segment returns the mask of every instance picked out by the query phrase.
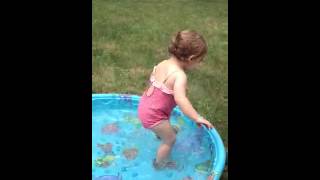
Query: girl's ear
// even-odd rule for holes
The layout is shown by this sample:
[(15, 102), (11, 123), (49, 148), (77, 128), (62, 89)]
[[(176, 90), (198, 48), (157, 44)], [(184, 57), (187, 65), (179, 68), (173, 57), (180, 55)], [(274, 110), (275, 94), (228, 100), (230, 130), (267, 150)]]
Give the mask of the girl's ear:
[(187, 61), (190, 62), (192, 61), (195, 56), (196, 55), (192, 55), (188, 57)]

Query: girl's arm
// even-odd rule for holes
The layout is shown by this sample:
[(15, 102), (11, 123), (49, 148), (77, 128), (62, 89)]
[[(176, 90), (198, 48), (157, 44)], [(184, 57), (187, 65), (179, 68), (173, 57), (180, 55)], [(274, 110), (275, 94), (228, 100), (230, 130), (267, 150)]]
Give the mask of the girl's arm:
[(201, 124), (205, 124), (208, 128), (212, 128), (213, 126), (210, 122), (200, 116), (199, 115), (192, 105), (188, 98), (186, 96), (187, 78), (185, 74), (181, 72), (176, 74), (178, 75), (177, 76), (175, 81), (173, 91), (174, 89), (174, 98), (177, 104), (185, 115), (186, 115), (193, 120), (199, 125)]

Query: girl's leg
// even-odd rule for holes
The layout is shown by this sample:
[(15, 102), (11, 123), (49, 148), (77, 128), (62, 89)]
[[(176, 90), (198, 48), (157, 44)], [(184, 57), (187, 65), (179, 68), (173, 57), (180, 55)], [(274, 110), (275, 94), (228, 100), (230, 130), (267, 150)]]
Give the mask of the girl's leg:
[(156, 135), (160, 137), (162, 141), (162, 143), (159, 147), (157, 153), (157, 155), (155, 163), (157, 164), (161, 164), (166, 161), (168, 157), (175, 142), (176, 138), (176, 134), (174, 130), (171, 126), (168, 120), (164, 120), (163, 122), (152, 128), (152, 131), (157, 134)]
[[(177, 134), (179, 131), (180, 130), (178, 126), (176, 126), (172, 125), (172, 127), (175, 133)], [(158, 140), (161, 140), (161, 138), (156, 134), (155, 134)]]

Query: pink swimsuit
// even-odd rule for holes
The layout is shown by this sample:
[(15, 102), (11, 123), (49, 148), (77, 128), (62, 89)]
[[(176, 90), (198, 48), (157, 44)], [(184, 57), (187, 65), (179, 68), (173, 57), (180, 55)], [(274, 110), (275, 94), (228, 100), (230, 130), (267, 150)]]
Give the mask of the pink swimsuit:
[[(152, 128), (160, 123), (164, 120), (169, 120), (170, 115), (172, 110), (176, 105), (173, 95), (173, 90), (171, 90), (164, 85), (165, 81), (167, 80), (169, 76), (161, 83), (162, 82), (157, 82), (154, 77), (154, 72), (155, 74), (156, 66), (150, 78), (150, 86), (143, 94), (140, 100), (138, 108), (138, 116), (144, 128)], [(173, 74), (172, 72), (170, 75)]]

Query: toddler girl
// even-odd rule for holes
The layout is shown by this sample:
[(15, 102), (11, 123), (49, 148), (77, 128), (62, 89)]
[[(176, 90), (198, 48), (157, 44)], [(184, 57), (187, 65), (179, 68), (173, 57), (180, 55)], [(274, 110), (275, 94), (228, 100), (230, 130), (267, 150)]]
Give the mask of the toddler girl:
[(207, 52), (207, 46), (203, 37), (194, 31), (185, 30), (179, 32), (174, 35), (168, 48), (170, 58), (161, 62), (153, 68), (153, 71), (150, 77), (150, 85), (146, 91), (142, 95), (138, 108), (138, 116), (144, 128), (150, 129), (152, 131), (162, 140), (162, 144), (159, 146), (156, 157), (153, 164), (156, 169), (167, 167), (175, 167), (175, 163), (167, 159), (169, 155), (172, 147), (175, 142), (177, 130), (171, 127), (169, 120), (172, 109), (177, 105), (179, 106), (183, 113), (196, 122), (199, 127), (201, 123), (210, 128), (214, 127), (210, 122), (199, 115), (186, 96), (187, 80), (186, 72), (197, 67), (204, 58)]

